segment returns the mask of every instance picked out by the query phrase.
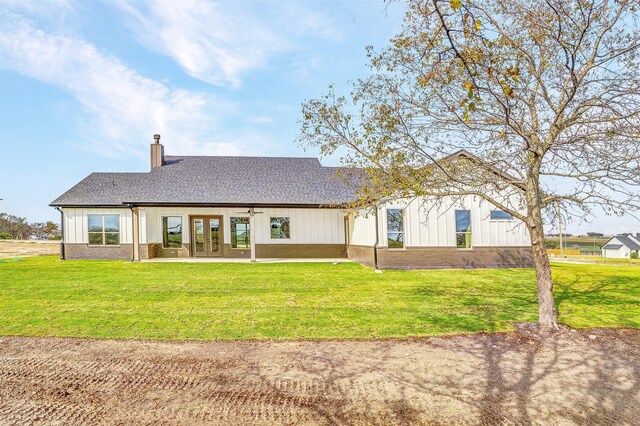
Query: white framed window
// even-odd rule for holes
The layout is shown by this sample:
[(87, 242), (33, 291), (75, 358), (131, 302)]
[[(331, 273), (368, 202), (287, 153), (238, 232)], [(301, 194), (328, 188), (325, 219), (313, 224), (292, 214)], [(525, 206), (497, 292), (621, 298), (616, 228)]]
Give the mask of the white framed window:
[(271, 239), (290, 239), (290, 217), (270, 217), (270, 235)]
[(512, 220), (513, 216), (509, 213), (498, 209), (490, 211), (490, 219), (493, 220)]
[(114, 245), (120, 245), (120, 214), (88, 214), (88, 244), (93, 246)]
[(250, 224), (248, 217), (231, 217), (230, 220), (231, 246), (233, 248), (244, 248), (242, 249), (250, 248), (251, 235)]
[(468, 249), (472, 247), (471, 238), (472, 235), (471, 230), (471, 214), (470, 210), (455, 210), (456, 230), (456, 244), (457, 248), (464, 249)]
[(392, 208), (386, 210), (387, 214), (387, 218), (386, 222), (387, 228), (387, 244), (389, 249), (404, 249), (404, 209), (390, 209)]
[(162, 219), (163, 248), (182, 248), (183, 244), (182, 227), (182, 216), (163, 216)]

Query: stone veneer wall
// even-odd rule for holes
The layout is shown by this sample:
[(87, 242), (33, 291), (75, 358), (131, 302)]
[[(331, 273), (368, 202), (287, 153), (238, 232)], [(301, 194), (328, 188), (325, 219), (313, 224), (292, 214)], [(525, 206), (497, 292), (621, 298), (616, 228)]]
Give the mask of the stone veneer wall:
[(352, 245), (347, 246), (347, 253), (349, 259), (357, 262), (369, 267), (374, 267), (374, 252), (373, 247), (366, 246)]
[(344, 244), (256, 244), (256, 257), (259, 258), (347, 258), (346, 248)]
[[(65, 259), (71, 260), (78, 259), (102, 259), (125, 260), (131, 260), (133, 255), (133, 244), (122, 244), (118, 246), (90, 246), (86, 244), (81, 244), (65, 243)], [(140, 259), (148, 259), (153, 250), (146, 244), (140, 244), (139, 248)]]
[[(391, 250), (387, 248), (378, 248), (378, 264), (381, 269), (417, 269), (480, 268), (534, 267), (531, 247), (477, 247), (467, 250), (462, 250), (450, 247), (408, 247), (401, 250)], [(347, 258), (373, 268), (374, 256), (373, 247), (350, 245), (346, 248), (341, 244), (314, 244), (308, 245), (260, 244), (255, 246), (257, 258)], [(75, 244), (65, 243), (65, 258), (70, 260), (77, 259), (111, 259), (132, 260), (132, 244), (122, 244), (118, 246), (90, 246), (86, 244)], [(188, 243), (181, 249), (164, 249), (161, 244), (140, 244), (140, 259), (146, 259), (157, 257), (172, 257), (185, 258), (190, 256)], [(226, 243), (223, 247), (223, 257), (232, 258), (250, 258), (250, 249), (233, 249)]]
[(392, 250), (385, 248), (378, 248), (378, 264), (381, 269), (437, 269), (460, 268), (466, 269), (483, 268), (534, 267), (534, 263), (531, 248), (527, 247), (478, 247), (463, 250), (452, 247), (408, 247), (402, 250)]
[(73, 260), (76, 259), (110, 259), (131, 260), (133, 253), (133, 244), (121, 244), (117, 246), (90, 246), (87, 244), (83, 244), (65, 243), (65, 259)]
[(190, 257), (190, 244), (183, 244), (183, 248), (164, 248), (162, 243), (150, 243), (149, 246), (149, 258), (159, 257), (164, 258), (186, 258)]

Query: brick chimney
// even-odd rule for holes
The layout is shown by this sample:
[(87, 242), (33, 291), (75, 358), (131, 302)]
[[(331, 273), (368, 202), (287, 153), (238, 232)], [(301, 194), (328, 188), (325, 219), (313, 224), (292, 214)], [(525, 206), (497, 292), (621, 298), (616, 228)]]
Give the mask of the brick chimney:
[(160, 134), (154, 134), (153, 137), (156, 142), (150, 145), (150, 151), (151, 169), (157, 168), (165, 164), (164, 157), (164, 149), (162, 144), (160, 144)]

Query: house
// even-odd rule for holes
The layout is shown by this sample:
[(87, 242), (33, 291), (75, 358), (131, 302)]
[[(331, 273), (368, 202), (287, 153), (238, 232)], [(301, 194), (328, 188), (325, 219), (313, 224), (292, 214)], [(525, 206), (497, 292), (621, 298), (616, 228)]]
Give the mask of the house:
[(640, 252), (640, 233), (633, 234), (631, 233), (622, 234), (616, 235), (606, 242), (602, 249), (602, 258), (631, 258), (633, 252), (637, 254)]
[(526, 267), (533, 265), (529, 236), (523, 223), (486, 202), (471, 196), (462, 200), (430, 199), (397, 200), (350, 212), (345, 206), (356, 198), (356, 186), (337, 177), (340, 168), (322, 166), (317, 158), (165, 156), (159, 135), (154, 135), (155, 143), (151, 143), (151, 170), (146, 173), (92, 173), (51, 203), (62, 215), (62, 257), (68, 259), (126, 259), (135, 261), (160, 257), (169, 258), (210, 257), (244, 258), (349, 258), (366, 265), (383, 268)]

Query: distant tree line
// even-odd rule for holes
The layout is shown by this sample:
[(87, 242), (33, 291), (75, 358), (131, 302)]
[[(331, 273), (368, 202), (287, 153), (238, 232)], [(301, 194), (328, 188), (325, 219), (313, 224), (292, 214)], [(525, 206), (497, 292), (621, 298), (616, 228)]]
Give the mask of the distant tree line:
[(28, 239), (60, 239), (61, 236), (58, 224), (51, 221), (45, 222), (35, 222), (29, 223), (26, 218), (12, 215), (5, 213), (0, 213), (0, 239), (17, 239), (21, 240)]
[[(587, 237), (596, 238), (600, 238), (605, 237), (605, 233), (593, 232), (588, 232), (585, 234)], [(545, 235), (548, 237), (559, 237), (560, 233), (549, 233)], [(575, 234), (567, 233), (563, 233), (563, 237), (573, 237), (574, 235)], [(574, 236), (578, 237), (581, 235), (576, 235)]]

